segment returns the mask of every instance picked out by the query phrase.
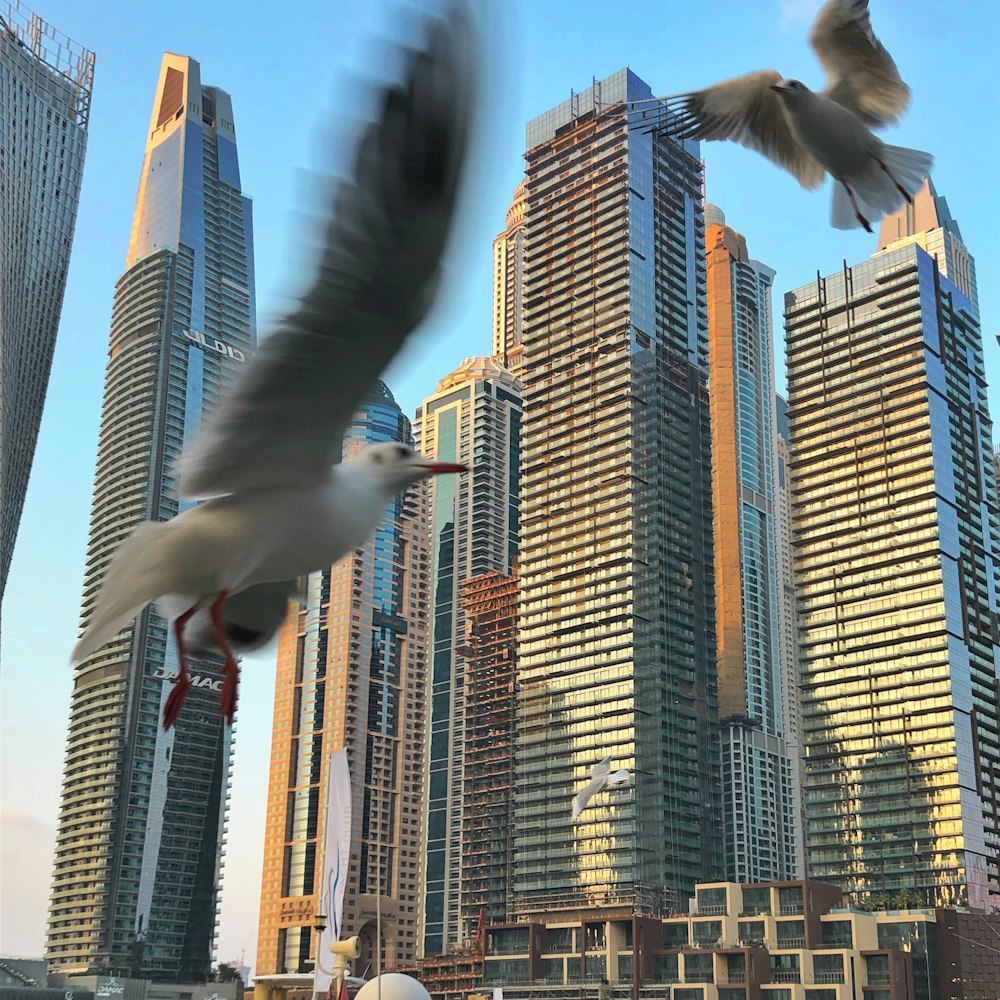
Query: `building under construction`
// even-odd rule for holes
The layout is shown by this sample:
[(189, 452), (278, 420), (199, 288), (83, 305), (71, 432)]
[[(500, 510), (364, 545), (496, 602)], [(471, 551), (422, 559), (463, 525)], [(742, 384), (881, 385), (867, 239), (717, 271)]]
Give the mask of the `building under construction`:
[(466, 661), (466, 707), (465, 778), (462, 836), (462, 873), (460, 900), (463, 928), (471, 940), (470, 947), (481, 950), (482, 934), (487, 922), (496, 923), (506, 920), (511, 897), (512, 850), (513, 846), (512, 807), (514, 767), (513, 755), (516, 703), (516, 649), (518, 578), (494, 572), (468, 579), (462, 584), (461, 598), (467, 624), (466, 643), (456, 650)]

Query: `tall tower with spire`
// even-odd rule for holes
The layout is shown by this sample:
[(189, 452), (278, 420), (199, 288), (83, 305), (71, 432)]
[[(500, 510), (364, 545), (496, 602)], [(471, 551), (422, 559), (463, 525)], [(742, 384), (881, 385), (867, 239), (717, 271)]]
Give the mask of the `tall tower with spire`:
[[(189, 661), (196, 680), (178, 723), (167, 733), (159, 720), (179, 663), (167, 620), (153, 605), (75, 669), (48, 929), (47, 956), (50, 966), (66, 974), (128, 969), (133, 976), (180, 982), (203, 981), (212, 959), (229, 784), (232, 733), (220, 715), (221, 658), (203, 655)], [(107, 567), (118, 546), (141, 520), (165, 521), (179, 513), (175, 461), (229, 374), (243, 362), (256, 344), (251, 205), (241, 189), (232, 100), (224, 90), (202, 84), (199, 63), (189, 57), (167, 53), (163, 58), (151, 116), (125, 272), (116, 284), (82, 606), (83, 625), (89, 621)]]

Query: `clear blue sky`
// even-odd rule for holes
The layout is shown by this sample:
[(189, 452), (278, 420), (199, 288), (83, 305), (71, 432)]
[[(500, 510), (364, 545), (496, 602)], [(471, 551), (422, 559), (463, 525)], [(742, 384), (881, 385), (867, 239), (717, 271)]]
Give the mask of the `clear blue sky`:
[[(244, 191), (254, 198), (259, 331), (300, 283), (297, 242), (304, 167), (321, 167), (317, 126), (328, 126), (330, 109), (350, 110), (349, 67), (363, 68), (374, 50), (362, 40), (389, 20), (398, 26), (400, 8), (382, 0), (354, 3), (304, 0), (283, 4), (176, 1), (168, 5), (124, 4), (108, 0), (32, 0), (42, 17), (97, 53), (95, 92), (78, 224), (48, 399), (3, 612), (2, 719), (2, 895), (0, 953), (41, 955), (71, 682), (68, 657), (76, 636), (113, 290), (124, 264), (149, 114), (164, 49), (198, 58), (204, 82), (221, 86), (233, 95)], [(407, 414), (467, 355), (490, 352), (492, 238), (502, 229), (511, 193), (521, 177), (525, 121), (626, 64), (661, 94), (691, 90), (749, 70), (771, 67), (819, 87), (823, 74), (806, 41), (819, 0), (637, 0), (615, 5), (603, 0), (480, 0), (498, 50), (491, 58), (482, 116), (481, 159), (470, 207), (451, 253), (447, 299), (386, 379)], [(937, 157), (933, 176), (977, 261), (988, 372), (1000, 381), (1000, 356), (994, 335), (1000, 325), (1000, 252), (998, 244), (1000, 121), (995, 65), (1000, 9), (995, 0), (871, 0), (872, 23), (914, 91), (912, 108), (886, 140), (931, 151)], [(790, 176), (741, 147), (704, 144), (708, 195), (747, 238), (751, 255), (776, 268), (777, 326), (782, 292), (869, 256), (876, 238), (829, 228), (830, 186), (804, 193)], [(245, 662), (218, 957), (229, 961), (245, 944), (251, 965), (255, 947), (274, 666), (273, 651)], [(991, 398), (995, 415), (1000, 405), (995, 386)]]

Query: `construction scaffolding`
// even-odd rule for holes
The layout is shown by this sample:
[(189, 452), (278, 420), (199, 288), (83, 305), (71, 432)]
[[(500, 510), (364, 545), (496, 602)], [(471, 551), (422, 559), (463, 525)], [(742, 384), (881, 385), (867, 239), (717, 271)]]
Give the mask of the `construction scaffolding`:
[(456, 650), (466, 660), (466, 732), (460, 903), (463, 925), (469, 936), (469, 947), (481, 954), (485, 925), (506, 921), (511, 903), (513, 827), (512, 823), (516, 694), (517, 577), (494, 572), (468, 579), (462, 584), (461, 599), (467, 622), (466, 642)]

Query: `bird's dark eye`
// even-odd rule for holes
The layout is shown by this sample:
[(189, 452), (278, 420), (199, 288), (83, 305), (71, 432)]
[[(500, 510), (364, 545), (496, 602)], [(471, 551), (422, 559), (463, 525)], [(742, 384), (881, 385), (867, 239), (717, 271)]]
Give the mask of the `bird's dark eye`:
[(371, 456), (372, 460), (377, 464), (381, 464), (383, 460), (382, 454), (376, 451), (374, 451)]
[(800, 82), (796, 80), (792, 80), (794, 81), (790, 81), (790, 87), (794, 89), (799, 89), (801, 86)]
[(396, 450), (397, 455), (401, 458), (408, 458), (412, 455), (412, 451), (408, 448), (404, 446), (399, 446)]

